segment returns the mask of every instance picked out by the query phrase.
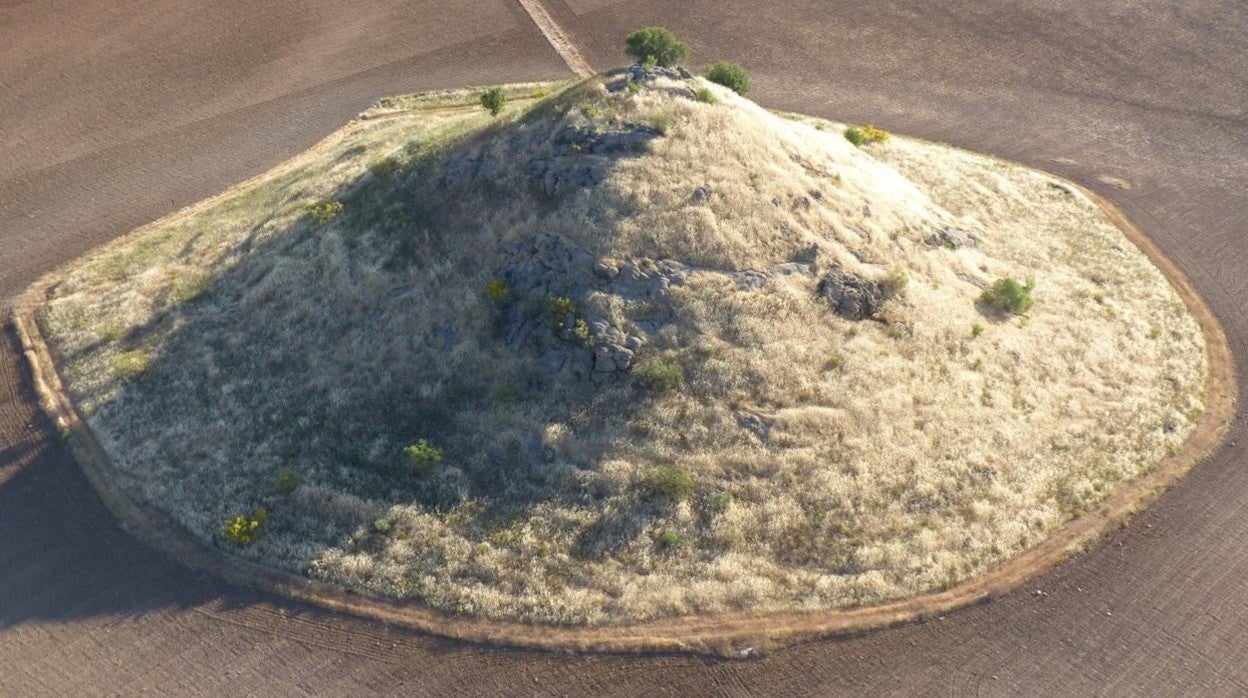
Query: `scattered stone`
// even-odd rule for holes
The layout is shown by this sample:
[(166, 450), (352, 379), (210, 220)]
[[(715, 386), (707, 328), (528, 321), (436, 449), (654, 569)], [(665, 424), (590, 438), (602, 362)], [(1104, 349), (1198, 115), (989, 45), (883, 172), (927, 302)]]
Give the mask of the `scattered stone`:
[(882, 311), (886, 295), (884, 288), (880, 284), (853, 276), (837, 266), (827, 273), (819, 283), (817, 289), (817, 295), (827, 300), (838, 315), (847, 319), (856, 321), (872, 318)]
[(818, 246), (812, 244), (806, 248), (801, 252), (794, 256), (793, 261), (799, 264), (814, 265), (818, 258), (820, 251)]
[(705, 186), (701, 186), (694, 190), (692, 197), (693, 202), (698, 203), (706, 201), (711, 196), (711, 190)]

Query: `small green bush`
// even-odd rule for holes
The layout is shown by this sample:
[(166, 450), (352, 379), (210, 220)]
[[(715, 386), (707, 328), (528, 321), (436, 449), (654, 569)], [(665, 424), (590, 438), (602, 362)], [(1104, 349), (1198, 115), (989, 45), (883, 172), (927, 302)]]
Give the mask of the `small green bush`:
[(900, 269), (891, 269), (883, 285), (883, 289), (888, 297), (896, 297), (901, 295), (905, 290), (909, 283), (908, 275)]
[(653, 115), (650, 119), (651, 126), (660, 134), (665, 136), (669, 134), (674, 124), (674, 117), (670, 114), (665, 112)]
[(1024, 285), (1009, 277), (999, 279), (988, 289), (981, 294), (980, 300), (984, 305), (993, 310), (1004, 313), (1020, 314), (1026, 312), (1035, 303), (1031, 293), (1034, 285), (1030, 279)]
[(658, 65), (669, 67), (688, 59), (691, 47), (679, 40), (670, 30), (662, 27), (652, 26), (633, 31), (626, 39), (626, 53), (640, 63), (651, 57)]
[(626, 89), (629, 93), (634, 95), (640, 92), (643, 88), (642, 84), (635, 82), (629, 82)]
[(971, 329), (971, 333), (973, 338), (977, 338), (982, 335), (985, 329), (983, 325), (979, 323), (974, 323)]
[(385, 535), (391, 530), (392, 524), (387, 518), (380, 518), (373, 522), (373, 528), (378, 534)]
[(648, 56), (641, 61), (639, 65), (644, 73), (648, 74), (654, 71), (658, 66), (658, 60), (653, 56)]
[(868, 143), (883, 142), (889, 140), (892, 136), (886, 131), (870, 125), (866, 125), (861, 129), (866, 142)]
[(506, 302), (510, 296), (510, 289), (506, 281), (498, 278), (487, 283), (486, 290), (486, 296), (490, 302), (501, 305)]
[(259, 536), (261, 528), (268, 518), (268, 513), (265, 508), (259, 507), (250, 516), (240, 515), (232, 518), (227, 521), (222, 533), (225, 538), (242, 547), (248, 546), (254, 543)]
[(641, 386), (655, 392), (665, 392), (679, 388), (683, 383), (685, 378), (683, 368), (674, 361), (662, 359), (653, 359), (642, 364), (635, 369), (635, 378)]
[(642, 483), (645, 490), (654, 496), (672, 501), (682, 501), (692, 495), (696, 487), (696, 482), (690, 474), (678, 465), (664, 465), (656, 468), (645, 476)]
[(589, 325), (587, 321), (583, 319), (577, 319), (572, 330), (572, 335), (574, 339), (582, 344), (587, 348), (593, 348), (594, 344)]
[(837, 354), (830, 357), (827, 361), (826, 366), (827, 370), (837, 370), (843, 367), (845, 363), (843, 356)]
[(714, 63), (706, 70), (705, 77), (710, 81), (727, 87), (742, 95), (748, 94), (750, 87), (750, 81), (747, 72), (739, 65), (720, 60)]
[(412, 472), (418, 475), (425, 475), (431, 473), (438, 464), (442, 462), (444, 455), (443, 450), (435, 446), (425, 439), (421, 439), (417, 442), (404, 448), (402, 454), (406, 465)]
[(483, 108), (490, 112), (492, 116), (497, 117), (503, 110), (507, 103), (507, 96), (504, 90), (500, 87), (491, 87), (483, 92), (480, 97), (480, 102)]
[(707, 88), (699, 88), (696, 93), (696, 97), (697, 101), (706, 104), (715, 104), (717, 101), (713, 92)]
[(677, 532), (669, 530), (665, 530), (659, 537), (659, 543), (662, 548), (670, 550), (682, 547), (684, 542)]
[(890, 134), (883, 130), (870, 125), (861, 127), (855, 126), (848, 126), (844, 132), (844, 137), (854, 145), (860, 147), (867, 144), (885, 141), (890, 138)]
[(573, 301), (569, 297), (555, 296), (547, 297), (546, 312), (550, 319), (555, 322), (556, 326), (561, 329), (564, 327), (568, 317), (575, 315), (575, 306)]
[(500, 404), (513, 404), (521, 400), (523, 396), (521, 389), (512, 385), (504, 385), (497, 388), (493, 394), (493, 399)]
[(299, 486), (301, 479), (298, 473), (292, 470), (284, 470), (279, 472), (275, 480), (275, 488), (277, 492), (283, 495), (287, 495), (291, 493)]
[(339, 215), (343, 210), (343, 204), (335, 200), (328, 200), (308, 205), (304, 208), (313, 218), (318, 225), (324, 225)]
[(128, 380), (136, 377), (147, 370), (149, 363), (149, 357), (140, 350), (119, 353), (112, 361), (112, 367), (117, 377), (123, 380)]

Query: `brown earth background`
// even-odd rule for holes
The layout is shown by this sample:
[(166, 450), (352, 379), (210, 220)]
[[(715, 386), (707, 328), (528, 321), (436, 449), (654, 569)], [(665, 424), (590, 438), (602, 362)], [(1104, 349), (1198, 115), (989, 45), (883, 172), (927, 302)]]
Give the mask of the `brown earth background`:
[[(1105, 544), (992, 603), (857, 638), (804, 644), (750, 663), (681, 656), (579, 657), (492, 649), (446, 641), (320, 610), (230, 585), (169, 561), (118, 528), (42, 416), (10, 326), (0, 337), (0, 694), (446, 693), (577, 694), (804, 693), (1246, 693), (1248, 687), (1248, 462), (1242, 411), (1223, 447)], [(619, 38), (643, 24), (664, 23), (689, 40), (699, 61), (727, 57), (748, 67), (764, 105), (863, 123), (1020, 161), (1071, 178), (1116, 203), (1186, 273), (1226, 328), (1244, 393), (1248, 324), (1248, 6), (1236, 0), (1202, 2), (923, 0), (864, 3), (818, 0), (691, 2), (544, 0), (545, 7), (596, 69), (620, 64)], [(240, 2), (235, 0), (84, 3), (0, 1), (0, 309), (43, 273), (110, 238), (252, 176), (311, 145), (382, 95), (466, 85), (564, 77), (570, 73), (517, 1)]]

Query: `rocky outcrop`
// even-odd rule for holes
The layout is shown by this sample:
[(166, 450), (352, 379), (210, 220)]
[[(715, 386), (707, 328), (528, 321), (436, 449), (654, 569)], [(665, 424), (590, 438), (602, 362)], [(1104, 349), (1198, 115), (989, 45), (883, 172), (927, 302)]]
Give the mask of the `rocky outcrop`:
[(887, 295), (886, 290), (882, 284), (857, 277), (836, 266), (823, 276), (817, 287), (817, 295), (828, 302), (836, 314), (847, 319), (857, 321), (873, 318), (882, 311)]

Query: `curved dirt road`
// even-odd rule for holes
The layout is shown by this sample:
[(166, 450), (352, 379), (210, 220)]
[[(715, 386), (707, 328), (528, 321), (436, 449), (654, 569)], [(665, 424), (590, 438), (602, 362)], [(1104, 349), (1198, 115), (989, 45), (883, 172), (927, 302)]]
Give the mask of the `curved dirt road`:
[[(0, 694), (398, 692), (694, 693), (929, 692), (959, 693), (1246, 693), (1248, 685), (1248, 420), (1238, 419), (1228, 444), (1104, 545), (998, 602), (863, 637), (802, 645), (750, 663), (687, 657), (570, 657), (487, 649), (411, 634), (235, 588), (164, 560), (118, 529), (41, 417), (8, 329), (0, 337)], [(700, 60), (727, 56), (750, 68), (759, 101), (771, 106), (866, 122), (1043, 167), (1085, 184), (1115, 202), (1185, 270), (1221, 319), (1237, 355), (1241, 396), (1248, 393), (1248, 109), (1248, 7), (1236, 0), (1083, 3), (1075, 0), (1029, 3), (1004, 0), (899, 0), (877, 3), (799, 0), (689, 2), (545, 0), (545, 6), (596, 67), (616, 65), (619, 38), (640, 24), (663, 23), (688, 38)], [(113, 236), (245, 178), (306, 147), (384, 93), (568, 75), (566, 68), (516, 2), (292, 2), (240, 3), (119, 0), (111, 3), (0, 3), (0, 305), (48, 269)]]

